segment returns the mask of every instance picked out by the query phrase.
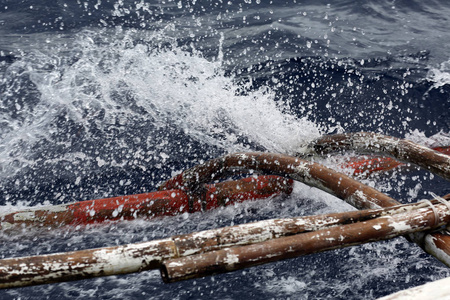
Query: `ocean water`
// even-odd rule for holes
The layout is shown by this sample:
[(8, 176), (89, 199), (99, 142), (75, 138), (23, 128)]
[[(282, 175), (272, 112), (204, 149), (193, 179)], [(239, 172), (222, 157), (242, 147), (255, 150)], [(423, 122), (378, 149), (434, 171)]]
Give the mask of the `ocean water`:
[[(196, 1), (95, 0), (91, 1), (0, 0), (0, 213), (32, 206), (55, 204), (153, 191), (163, 181), (189, 167), (224, 154), (240, 151), (262, 151), (292, 154), (304, 144), (324, 134), (342, 132), (371, 131), (410, 139), (428, 146), (450, 145), (450, 1), (431, 1), (266, 1), (260, 0)], [(450, 275), (449, 269), (403, 238), (322, 253), (256, 267), (242, 271), (167, 285), (163, 283), (157, 271), (0, 291), (0, 299), (245, 299), (372, 299)], [(48, 232), (29, 231), (13, 236), (0, 233), (0, 258), (75, 250), (145, 241), (177, 234), (271, 218), (305, 215), (351, 210), (350, 206), (327, 194), (297, 183), (291, 196), (244, 203), (212, 211), (148, 221), (140, 220), (83, 228), (69, 228)], [(430, 197), (429, 192), (443, 195), (450, 192), (449, 183), (422, 170), (412, 167), (360, 179), (404, 203)], [(343, 157), (327, 157), (321, 162), (338, 170)]]

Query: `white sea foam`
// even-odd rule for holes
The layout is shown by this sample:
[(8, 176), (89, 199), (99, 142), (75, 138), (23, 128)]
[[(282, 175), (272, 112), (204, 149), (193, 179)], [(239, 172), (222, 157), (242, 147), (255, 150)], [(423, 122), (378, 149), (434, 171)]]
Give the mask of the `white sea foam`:
[(427, 80), (428, 80), (434, 83), (433, 84), (432, 88), (437, 88), (441, 87), (445, 85), (450, 85), (450, 60), (444, 62), (440, 64), (439, 68), (431, 68), (428, 73), (427, 76)]
[[(12, 161), (20, 168), (34, 163), (31, 149), (37, 143), (52, 139), (51, 135), (58, 131), (56, 121), (59, 116), (72, 121), (88, 131), (94, 127), (105, 131), (111, 125), (123, 126), (122, 130), (129, 130), (126, 125), (136, 119), (151, 120), (156, 127), (172, 126), (205, 144), (221, 147), (228, 152), (246, 150), (239, 139), (244, 138), (271, 151), (291, 153), (301, 144), (319, 135), (320, 129), (313, 122), (290, 115), (269, 89), (256, 90), (243, 95), (239, 93), (244, 87), (234, 82), (233, 78), (225, 76), (220, 60), (207, 59), (195, 51), (182, 50), (162, 33), (136, 37), (137, 33), (132, 30), (127, 32), (85, 31), (77, 34), (74, 40), (63, 43), (58, 39), (53, 43), (43, 45), (39, 51), (35, 50), (10, 66), (8, 74), (16, 76), (20, 70), (29, 78), (40, 94), (33, 107), (20, 107), (23, 118), (15, 119), (5, 113), (1, 118), (7, 125), (1, 134), (2, 142), (0, 149), (0, 169), (11, 175)], [(114, 137), (104, 135), (106, 140)], [(71, 147), (69, 142), (62, 146)]]

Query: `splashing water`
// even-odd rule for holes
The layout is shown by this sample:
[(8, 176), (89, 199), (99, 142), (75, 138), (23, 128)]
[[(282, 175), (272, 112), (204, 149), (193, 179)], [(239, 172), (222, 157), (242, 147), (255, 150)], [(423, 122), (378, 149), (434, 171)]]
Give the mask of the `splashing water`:
[(427, 76), (427, 80), (428, 80), (434, 83), (433, 84), (431, 88), (433, 88), (437, 89), (446, 85), (450, 85), (450, 61), (446, 61), (446, 62), (441, 63), (439, 68), (431, 68), (428, 73)]
[[(133, 130), (130, 125), (141, 122), (159, 128), (170, 126), (198, 141), (230, 151), (248, 150), (248, 141), (270, 151), (292, 153), (299, 144), (319, 135), (320, 131), (312, 122), (289, 115), (279, 102), (274, 101), (274, 94), (266, 88), (244, 94), (239, 92), (246, 87), (236, 85), (231, 77), (226, 77), (219, 61), (208, 61), (195, 51), (188, 52), (179, 48), (170, 40), (163, 41), (162, 33), (136, 38), (138, 32), (132, 31), (116, 33), (85, 31), (77, 35), (74, 41), (46, 48), (27, 54), (24, 59), (10, 66), (7, 73), (16, 74), (20, 71), (23, 78), (29, 78), (29, 85), (36, 89), (32, 106), (22, 114), (24, 104), (16, 102), (16, 115), (4, 113), (2, 119), (6, 126), (2, 132), (3, 146), (1, 150), (3, 176), (11, 173), (12, 161), (20, 160), (20, 168), (32, 163), (33, 152), (36, 145), (47, 140), (55, 141), (63, 147), (73, 147), (74, 139), (81, 138), (91, 142), (97, 129), (107, 135), (105, 139), (112, 137), (109, 131), (114, 129), (123, 134), (126, 130)], [(135, 137), (144, 140), (153, 138), (152, 132), (138, 132)], [(83, 147), (77, 151), (69, 150), (64, 154), (84, 158)], [(74, 132), (63, 132), (69, 122)], [(6, 91), (12, 96), (5, 103), (17, 95), (14, 91)], [(156, 42), (164, 47), (153, 47)], [(3, 81), (10, 80), (6, 75)], [(61, 154), (55, 153), (55, 159)]]
[[(58, 3), (52, 16), (49, 3), (20, 8), (26, 30), (18, 30), (22, 38), (16, 39), (7, 32), (0, 44), (0, 211), (8, 211), (33, 206), (153, 191), (158, 183), (193, 165), (229, 152), (257, 150), (292, 154), (301, 145), (320, 135), (338, 130), (371, 130), (408, 138), (431, 147), (448, 144), (448, 107), (449, 65), (441, 44), (447, 28), (435, 26), (435, 16), (426, 14), (432, 4), (414, 3), (395, 7), (384, 2), (353, 6), (346, 2), (323, 5), (319, 2), (272, 4), (250, 1), (166, 1), (155, 3), (119, 0)], [(169, 286), (162, 284), (158, 272), (151, 272), (11, 290), (1, 295), (7, 299), (49, 297), (88, 299), (132, 299), (243, 298), (251, 295), (262, 299), (291, 297), (301, 299), (334, 298), (352, 299), (373, 298), (404, 288), (450, 275), (448, 269), (400, 237), (394, 240), (333, 251)], [(139, 220), (81, 228), (70, 228), (48, 232), (26, 232), (19, 236), (1, 236), (0, 250), (4, 258), (140, 242), (195, 231), (261, 220), (351, 210), (350, 206), (321, 191), (296, 183), (292, 196), (243, 203), (213, 211), (147, 221)], [(362, 181), (403, 202), (417, 201), (429, 191), (448, 191), (448, 183), (422, 171), (411, 168), (368, 178)], [(6, 15), (0, 22), (0, 30), (16, 30)], [(334, 168), (346, 158), (334, 157), (320, 161)], [(442, 17), (449, 14), (440, 3), (435, 4)], [(409, 22), (416, 16), (424, 17), (423, 22)], [(12, 0), (8, 10), (16, 9)]]

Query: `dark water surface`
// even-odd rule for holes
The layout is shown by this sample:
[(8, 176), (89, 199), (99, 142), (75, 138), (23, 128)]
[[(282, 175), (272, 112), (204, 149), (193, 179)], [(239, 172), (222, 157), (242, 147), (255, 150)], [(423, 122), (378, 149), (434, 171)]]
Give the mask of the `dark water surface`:
[[(230, 152), (253, 150), (292, 154), (302, 145), (323, 134), (339, 132), (372, 131), (410, 139), (429, 146), (450, 144), (450, 2), (446, 1), (194, 1), (128, 1), (124, 0), (64, 1), (0, 1), (0, 213), (31, 206), (62, 203), (152, 191), (164, 180), (195, 164)], [(372, 299), (450, 275), (447, 268), (404, 239), (400, 239), (323, 253), (257, 267), (243, 271), (168, 285), (163, 284), (157, 271), (97, 279), (1, 291), (0, 299), (247, 299)], [(149, 221), (140, 220), (91, 228), (26, 233), (22, 236), (1, 235), (0, 254), (2, 258), (139, 242), (177, 234), (265, 219), (350, 210), (350, 206), (319, 191), (297, 184), (292, 196), (259, 202), (250, 202), (210, 212)], [(422, 170), (410, 168), (362, 180), (404, 203), (428, 197), (430, 191), (440, 194), (450, 193), (449, 183)], [(328, 158), (322, 162), (335, 168), (341, 158)]]

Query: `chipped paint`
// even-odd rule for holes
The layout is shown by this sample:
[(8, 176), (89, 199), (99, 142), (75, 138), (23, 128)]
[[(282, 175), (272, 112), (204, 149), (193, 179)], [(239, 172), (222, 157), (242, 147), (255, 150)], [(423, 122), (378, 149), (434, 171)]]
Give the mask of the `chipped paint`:
[(236, 254), (231, 253), (227, 253), (224, 259), (223, 260), (225, 264), (229, 265), (233, 265), (239, 262), (240, 261), (238, 255)]
[[(25, 263), (11, 264), (17, 268), (11, 273), (28, 276), (25, 285), (32, 283), (43, 283), (45, 278), (53, 280), (57, 276), (77, 276), (81, 278), (135, 272), (162, 264), (178, 268), (174, 273), (183, 275), (179, 268), (186, 266), (180, 262), (199, 264), (204, 263), (204, 269), (208, 272), (218, 272), (229, 271), (265, 262), (313, 253), (371, 241), (390, 238), (401, 234), (430, 229), (429, 221), (425, 222), (421, 215), (416, 215), (422, 212), (417, 210), (408, 214), (400, 214), (393, 217), (380, 217), (366, 221), (342, 225), (334, 224), (331, 228), (325, 219), (318, 219), (309, 223), (304, 220), (303, 226), (316, 227), (316, 231), (309, 232), (305, 227), (289, 228), (284, 221), (263, 221), (259, 225), (237, 226), (224, 229), (221, 237), (217, 231), (204, 232), (145, 243), (81, 251), (76, 253), (89, 253), (90, 256), (78, 257), (78, 261), (67, 259), (63, 261), (55, 258), (62, 254), (40, 256), (50, 260), (38, 261), (39, 266)], [(340, 174), (320, 165), (281, 155), (261, 153), (240, 153), (213, 160), (182, 173), (164, 185), (176, 184), (191, 188), (212, 180), (218, 179), (229, 170), (257, 170), (259, 165), (265, 172), (285, 175), (332, 193), (361, 207), (373, 205), (372, 198), (387, 206), (396, 205), (396, 201), (344, 175)], [(28, 211), (17, 213), (17, 218), (35, 218), (34, 212)], [(1, 260), (3, 262), (18, 262), (22, 258)], [(123, 207), (118, 206), (111, 214), (122, 212)], [(30, 275), (37, 270), (44, 271), (44, 274)], [(187, 274), (190, 279), (202, 274)], [(214, 266), (208, 266), (208, 260), (213, 260)], [(245, 259), (239, 256), (240, 251), (245, 254)], [(291, 219), (294, 226), (299, 219)], [(380, 230), (388, 226), (392, 230)], [(375, 236), (373, 229), (380, 231)], [(188, 266), (189, 272), (196, 269)], [(375, 148), (383, 148), (376, 143)], [(190, 255), (186, 257), (177, 257), (180, 255)], [(439, 213), (448, 217), (448, 213)], [(209, 248), (219, 250), (209, 251)], [(169, 259), (166, 264), (162, 261)], [(79, 269), (73, 270), (74, 265)], [(290, 236), (279, 237), (286, 234)]]
[(393, 231), (398, 232), (400, 233), (403, 232), (406, 232), (412, 229), (412, 227), (408, 222), (407, 220), (404, 221), (394, 222), (388, 225), (395, 230)]

